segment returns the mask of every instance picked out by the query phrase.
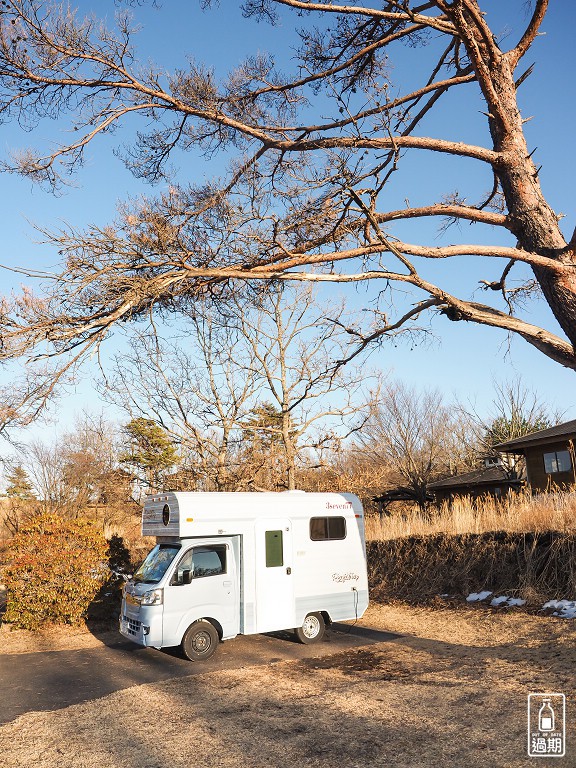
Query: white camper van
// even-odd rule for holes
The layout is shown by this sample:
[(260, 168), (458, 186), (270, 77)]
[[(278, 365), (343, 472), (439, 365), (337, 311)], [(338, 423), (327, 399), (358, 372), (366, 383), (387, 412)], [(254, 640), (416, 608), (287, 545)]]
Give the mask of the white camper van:
[(288, 492), (280, 493), (227, 493), (169, 492), (148, 497), (143, 510), (142, 535), (155, 537), (158, 542), (124, 588), (120, 621), (120, 634), (139, 644), (159, 648), (180, 645), (189, 660), (203, 660), (212, 655), (220, 640), (232, 639), (238, 634), (253, 634), (293, 628), (301, 643), (319, 642), (329, 622), (361, 618), (368, 605), (368, 594), (363, 511), (359, 499), (353, 494)]

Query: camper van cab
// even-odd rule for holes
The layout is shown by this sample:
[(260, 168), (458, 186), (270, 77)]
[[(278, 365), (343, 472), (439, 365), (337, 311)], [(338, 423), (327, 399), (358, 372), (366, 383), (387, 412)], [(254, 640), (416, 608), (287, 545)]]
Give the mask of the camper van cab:
[(302, 643), (318, 642), (331, 622), (361, 618), (368, 605), (368, 594), (363, 511), (359, 499), (352, 494), (288, 492), (280, 493), (230, 493), (168, 492), (147, 497), (142, 516), (142, 535), (156, 537), (156, 545), (124, 587), (120, 620), (120, 634), (136, 643), (157, 648), (180, 646), (188, 660), (202, 660), (211, 656), (220, 641), (244, 635), (291, 629)]

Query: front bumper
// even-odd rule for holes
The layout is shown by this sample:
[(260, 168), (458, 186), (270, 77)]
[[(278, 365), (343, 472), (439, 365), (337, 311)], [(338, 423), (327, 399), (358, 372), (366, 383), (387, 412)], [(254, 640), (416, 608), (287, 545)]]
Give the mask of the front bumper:
[(125, 599), (122, 603), (122, 610), (119, 619), (119, 628), (120, 634), (133, 642), (143, 646), (162, 647), (162, 614), (154, 607), (150, 607), (140, 606), (138, 609), (131, 605), (127, 605)]

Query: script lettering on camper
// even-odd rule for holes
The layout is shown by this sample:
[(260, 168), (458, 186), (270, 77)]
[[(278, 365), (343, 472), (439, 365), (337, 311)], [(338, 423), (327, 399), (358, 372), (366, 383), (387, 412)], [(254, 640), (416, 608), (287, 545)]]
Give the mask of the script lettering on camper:
[(343, 583), (349, 581), (359, 581), (359, 575), (355, 573), (351, 572), (345, 573), (332, 573), (332, 581), (339, 583)]
[(325, 506), (327, 510), (347, 510), (352, 508), (352, 503), (350, 502), (333, 503), (328, 501)]

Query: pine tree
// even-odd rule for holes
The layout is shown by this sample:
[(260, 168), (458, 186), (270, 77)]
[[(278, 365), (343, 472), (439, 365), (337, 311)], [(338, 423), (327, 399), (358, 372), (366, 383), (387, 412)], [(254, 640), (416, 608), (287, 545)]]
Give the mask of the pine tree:
[(7, 484), (6, 495), (10, 498), (27, 500), (36, 498), (33, 491), (33, 487), (24, 468), (20, 465), (16, 465), (7, 476), (8, 486)]
[(131, 420), (123, 429), (130, 442), (129, 450), (120, 456), (121, 462), (142, 471), (140, 478), (153, 491), (160, 490), (163, 484), (164, 475), (168, 469), (178, 464), (180, 460), (175, 447), (164, 429), (152, 420), (141, 417)]

